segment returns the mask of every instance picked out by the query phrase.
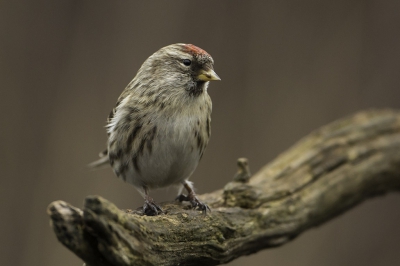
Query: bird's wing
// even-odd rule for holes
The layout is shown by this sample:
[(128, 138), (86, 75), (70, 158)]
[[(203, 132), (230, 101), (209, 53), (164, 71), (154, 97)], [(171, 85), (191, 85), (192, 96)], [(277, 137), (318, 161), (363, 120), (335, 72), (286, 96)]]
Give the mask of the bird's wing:
[[(108, 151), (107, 149), (105, 150), (99, 154), (100, 159), (97, 160), (89, 164), (88, 163), (88, 167), (94, 169), (109, 165)], [(122, 101), (129, 93), (129, 84), (128, 86), (122, 93), (118, 99), (118, 100), (115, 106), (110, 113), (107, 119), (107, 124), (108, 126), (111, 122), (115, 114), (118, 107)]]
[(107, 125), (111, 123), (112, 120), (115, 115), (117, 109), (120, 104), (129, 94), (129, 92), (130, 86), (128, 85), (119, 97), (116, 104), (110, 113), (107, 119)]

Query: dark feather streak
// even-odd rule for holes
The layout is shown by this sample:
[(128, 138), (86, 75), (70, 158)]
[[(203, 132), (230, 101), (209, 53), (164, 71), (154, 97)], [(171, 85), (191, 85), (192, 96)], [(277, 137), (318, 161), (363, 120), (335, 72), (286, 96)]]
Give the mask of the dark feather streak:
[(137, 155), (135, 155), (132, 160), (133, 164), (134, 167), (137, 172), (140, 173), (140, 169), (138, 165), (138, 159)]
[(126, 152), (129, 152), (131, 150), (133, 143), (133, 142), (135, 138), (138, 134), (142, 127), (142, 126), (141, 122), (140, 124), (136, 124), (135, 128), (134, 129), (130, 135), (129, 136), (127, 140)]

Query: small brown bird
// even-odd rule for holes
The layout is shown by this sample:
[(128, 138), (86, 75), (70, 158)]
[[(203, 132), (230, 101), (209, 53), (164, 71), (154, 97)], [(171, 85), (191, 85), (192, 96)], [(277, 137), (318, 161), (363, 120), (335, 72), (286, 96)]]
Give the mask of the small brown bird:
[[(209, 207), (197, 199), (192, 183), (188, 181), (198, 164), (208, 143), (211, 132), (211, 119), (212, 103), (207, 91), (209, 81), (221, 80), (213, 69), (213, 59), (207, 52), (191, 44), (185, 44), (177, 43), (162, 48), (149, 57), (143, 64), (134, 78), (123, 91), (107, 121), (108, 142), (107, 149), (100, 154), (100, 159), (89, 166), (96, 167), (109, 163), (118, 177), (135, 186), (144, 198), (143, 212), (148, 215), (156, 215), (162, 212), (160, 208), (149, 195), (149, 189), (158, 188), (174, 185), (180, 185), (178, 200), (190, 202), (192, 206), (206, 212)], [(189, 195), (180, 194), (184, 186)]]

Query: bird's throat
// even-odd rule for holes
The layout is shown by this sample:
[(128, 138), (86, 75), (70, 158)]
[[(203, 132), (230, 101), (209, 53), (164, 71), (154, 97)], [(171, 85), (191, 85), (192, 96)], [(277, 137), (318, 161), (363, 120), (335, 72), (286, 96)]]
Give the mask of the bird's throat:
[(197, 97), (201, 95), (205, 89), (206, 87), (206, 83), (208, 82), (202, 81), (194, 81), (190, 83), (187, 90), (189, 94), (189, 96), (193, 97)]

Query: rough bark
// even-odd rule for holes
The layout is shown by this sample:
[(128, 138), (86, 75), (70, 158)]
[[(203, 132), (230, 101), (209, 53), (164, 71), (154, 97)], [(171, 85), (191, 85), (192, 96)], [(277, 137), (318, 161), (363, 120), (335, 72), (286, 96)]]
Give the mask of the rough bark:
[(94, 266), (151, 265), (215, 265), (225, 263), (241, 256), (250, 254), (266, 248), (279, 246), (288, 242), (306, 230), (329, 220), (342, 213), (366, 199), (392, 191), (400, 191), (400, 112), (389, 110), (373, 110), (359, 113), (353, 116), (336, 121), (310, 134), (266, 166), (248, 180), (246, 161), (239, 160), (240, 170), (233, 180), (220, 190), (199, 197), (211, 206), (212, 212), (205, 215), (198, 211), (189, 209), (187, 205), (174, 202), (162, 203), (165, 214), (153, 217), (141, 215), (140, 211), (120, 210), (110, 202), (98, 196), (90, 196), (86, 198), (83, 211), (61, 201), (51, 203), (48, 210), (56, 236), (68, 248), (90, 265)]

